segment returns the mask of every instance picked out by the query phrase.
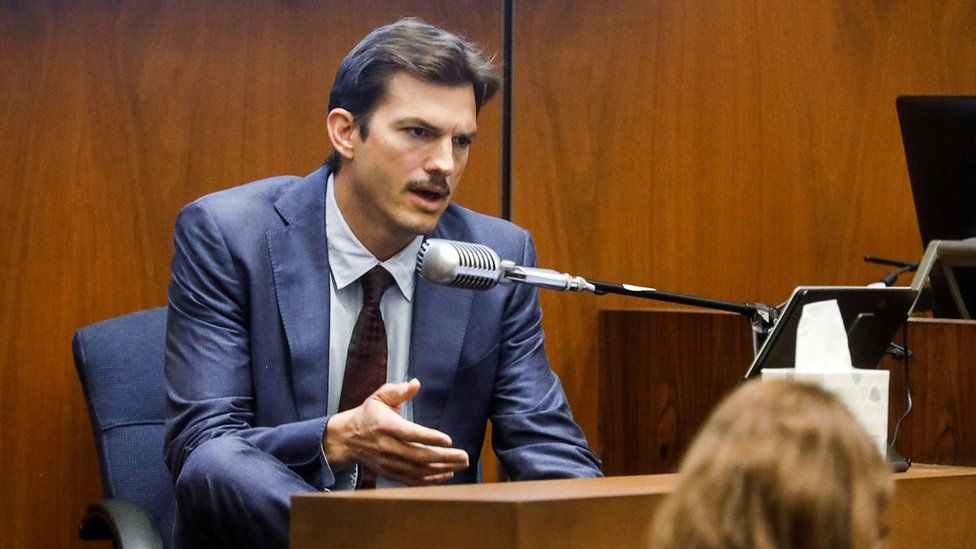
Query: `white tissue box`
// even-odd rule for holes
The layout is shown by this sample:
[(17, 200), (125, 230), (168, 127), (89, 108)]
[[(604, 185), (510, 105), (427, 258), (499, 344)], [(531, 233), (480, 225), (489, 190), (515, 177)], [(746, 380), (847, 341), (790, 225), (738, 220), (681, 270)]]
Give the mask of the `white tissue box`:
[(886, 454), (888, 419), (889, 372), (885, 370), (876, 370), (854, 369), (842, 372), (805, 372), (790, 368), (784, 369), (762, 369), (762, 380), (790, 380), (816, 384), (836, 395), (851, 411), (860, 422), (882, 453)]

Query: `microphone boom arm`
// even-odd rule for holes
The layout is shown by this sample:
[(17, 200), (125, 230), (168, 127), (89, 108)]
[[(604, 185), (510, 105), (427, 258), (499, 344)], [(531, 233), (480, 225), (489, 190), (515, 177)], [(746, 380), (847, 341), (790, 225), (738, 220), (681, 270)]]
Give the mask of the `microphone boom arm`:
[(426, 239), (422, 244), (417, 260), (417, 271), (424, 278), (434, 283), (475, 290), (487, 290), (499, 284), (517, 283), (561, 291), (589, 292), (599, 295), (611, 293), (640, 298), (671, 302), (738, 313), (749, 318), (753, 329), (755, 350), (775, 323), (777, 316), (776, 309), (759, 303), (737, 303), (663, 291), (652, 288), (594, 280), (542, 268), (521, 266), (510, 260), (502, 260), (496, 251), (485, 245), (441, 239)]
[(777, 309), (760, 303), (739, 303), (664, 291), (645, 287), (588, 279), (583, 279), (594, 287), (593, 293), (597, 295), (604, 295), (609, 293), (675, 303), (690, 305), (710, 309), (737, 313), (749, 318), (754, 332), (760, 336), (765, 336), (776, 322), (777, 318)]

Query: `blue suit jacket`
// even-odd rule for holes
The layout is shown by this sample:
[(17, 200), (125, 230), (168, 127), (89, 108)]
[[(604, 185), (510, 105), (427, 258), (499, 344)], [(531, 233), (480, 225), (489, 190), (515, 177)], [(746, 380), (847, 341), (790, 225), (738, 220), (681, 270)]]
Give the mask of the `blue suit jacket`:
[[(185, 207), (177, 218), (169, 300), (166, 366), (170, 412), (166, 441), (166, 460), (176, 479), (193, 449), (213, 437), (240, 436), (291, 468), (317, 489), (328, 489), (335, 478), (320, 449), (327, 419), (330, 270), (327, 253), (325, 207), (327, 171), (323, 168), (305, 177), (275, 177), (205, 196)], [(471, 457), (471, 468), (455, 475), (453, 482), (478, 481), (480, 451), (488, 418), (492, 421), (494, 450), (513, 479), (599, 476), (599, 463), (572, 417), (563, 391), (545, 356), (537, 291), (527, 286), (500, 286), (485, 293), (439, 286), (418, 278), (415, 290), (409, 371), (423, 383), (414, 403), (414, 422), (443, 431)], [(431, 237), (485, 243), (504, 257), (529, 266), (536, 262), (530, 235), (513, 224), (450, 205)]]

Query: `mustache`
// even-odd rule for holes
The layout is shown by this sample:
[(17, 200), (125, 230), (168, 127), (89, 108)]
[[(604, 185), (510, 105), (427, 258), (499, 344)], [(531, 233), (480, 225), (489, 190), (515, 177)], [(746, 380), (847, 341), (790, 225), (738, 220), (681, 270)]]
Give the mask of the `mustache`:
[(425, 180), (411, 180), (406, 183), (406, 190), (411, 191), (429, 189), (433, 187), (447, 195), (451, 195), (451, 190), (447, 182), (446, 177), (436, 175), (432, 175), (431, 177)]

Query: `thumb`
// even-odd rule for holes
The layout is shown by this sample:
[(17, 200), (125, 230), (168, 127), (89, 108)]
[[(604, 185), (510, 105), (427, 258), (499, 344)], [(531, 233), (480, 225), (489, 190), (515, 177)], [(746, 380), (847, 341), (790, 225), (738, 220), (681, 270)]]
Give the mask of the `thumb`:
[(407, 382), (395, 383), (388, 383), (383, 385), (373, 393), (373, 397), (378, 399), (387, 405), (393, 408), (398, 408), (401, 404), (414, 398), (419, 391), (420, 387), (420, 382), (416, 377)]

